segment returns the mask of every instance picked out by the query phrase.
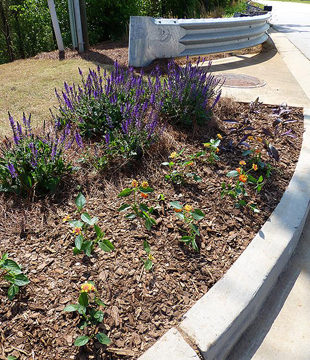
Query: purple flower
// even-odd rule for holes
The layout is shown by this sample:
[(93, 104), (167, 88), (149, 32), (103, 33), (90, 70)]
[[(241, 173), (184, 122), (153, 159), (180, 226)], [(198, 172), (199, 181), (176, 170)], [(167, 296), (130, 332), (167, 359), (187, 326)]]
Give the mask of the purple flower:
[(12, 178), (17, 178), (18, 176), (15, 169), (13, 164), (9, 163), (8, 163), (7, 167), (10, 173)]
[(75, 140), (77, 144), (80, 148), (83, 148), (83, 144), (81, 136), (79, 132), (77, 130), (75, 133)]

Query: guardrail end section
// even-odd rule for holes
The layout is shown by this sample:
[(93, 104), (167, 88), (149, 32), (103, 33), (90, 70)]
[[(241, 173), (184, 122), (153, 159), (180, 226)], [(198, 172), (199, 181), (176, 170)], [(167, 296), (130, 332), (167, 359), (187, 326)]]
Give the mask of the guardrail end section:
[(143, 67), (148, 65), (157, 58), (166, 58), (177, 57), (180, 52), (184, 50), (184, 45), (180, 44), (179, 41), (182, 36), (184, 31), (176, 24), (171, 23), (158, 26), (154, 18), (150, 17), (131, 16), (130, 21), (129, 48), (129, 66), (139, 67)]

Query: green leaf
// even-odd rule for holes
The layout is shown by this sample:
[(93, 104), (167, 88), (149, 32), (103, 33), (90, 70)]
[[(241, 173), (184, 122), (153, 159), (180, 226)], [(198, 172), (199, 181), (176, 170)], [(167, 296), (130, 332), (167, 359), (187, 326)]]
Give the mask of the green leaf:
[(196, 220), (200, 220), (204, 218), (205, 216), (205, 215), (200, 209), (196, 209), (192, 212), (191, 213), (192, 217)]
[(19, 286), (18, 286), (15, 284), (11, 284), (8, 290), (8, 293), (7, 293), (9, 300), (13, 300), (13, 299), (15, 296), (19, 291)]
[(118, 211), (121, 212), (126, 210), (132, 207), (130, 206), (132, 205), (126, 204), (124, 204), (120, 207), (119, 207)]
[(111, 341), (107, 335), (103, 333), (99, 333), (97, 334), (96, 335), (97, 340), (102, 344), (107, 345), (108, 345), (112, 342)]
[(77, 346), (83, 346), (88, 343), (88, 342), (90, 338), (88, 336), (84, 335), (82, 336), (80, 336), (75, 340), (74, 345)]
[(149, 212), (149, 210), (148, 206), (144, 205), (146, 204), (141, 204), (140, 203), (139, 208), (142, 210), (140, 211)]
[(8, 259), (8, 253), (4, 253), (2, 256), (1, 260), (4, 261)]
[(104, 251), (106, 252), (110, 252), (114, 250), (115, 249), (113, 244), (107, 239), (104, 239), (98, 243), (99, 247)]
[(84, 239), (82, 235), (81, 234), (77, 236), (75, 240), (75, 247), (79, 250), (83, 249), (82, 248), (83, 243)]
[(139, 187), (140, 192), (146, 194), (148, 194), (154, 192), (154, 189), (149, 187), (145, 188), (141, 187)]
[(74, 247), (73, 251), (73, 255), (76, 255), (81, 253), (81, 250), (80, 250), (75, 247)]
[(194, 178), (193, 179), (198, 182), (201, 182), (202, 180), (203, 179), (199, 176), (195, 174), (194, 173)]
[(18, 360), (18, 358), (14, 356), (9, 355), (7, 358), (7, 360)]
[(83, 241), (82, 250), (84, 251), (86, 255), (90, 257), (93, 249), (93, 242), (91, 241), (85, 241), (84, 243)]
[(185, 218), (183, 213), (182, 212), (178, 213), (176, 212), (175, 214), (177, 217), (178, 218), (183, 221), (184, 221)]
[(97, 217), (91, 218), (89, 214), (87, 213), (83, 213), (81, 216), (82, 221), (83, 221), (89, 225), (91, 225), (91, 226), (95, 224), (98, 220), (98, 218)]
[(11, 271), (15, 274), (19, 274), (21, 273), (21, 269), (19, 265), (14, 261), (10, 259), (7, 259), (3, 262), (2, 267), (3, 269)]
[(78, 300), (79, 304), (85, 307), (87, 307), (89, 302), (88, 301), (88, 294), (85, 292), (81, 292), (79, 297)]
[(145, 222), (145, 226), (149, 232), (151, 229), (153, 224), (154, 224), (152, 220), (153, 219), (147, 218)]
[(191, 242), (191, 244), (193, 248), (195, 251), (199, 251), (198, 245), (197, 244), (195, 238), (193, 238)]
[(169, 166), (171, 164), (168, 162), (164, 162), (160, 164), (164, 166)]
[(251, 150), (247, 150), (243, 152), (242, 155), (242, 156), (246, 156), (252, 154), (253, 151)]
[(182, 242), (186, 243), (188, 245), (191, 241), (192, 238), (189, 236), (184, 236), (179, 240)]
[(99, 298), (95, 298), (95, 301), (97, 305), (101, 306), (106, 307), (106, 306)]
[(99, 310), (95, 312), (94, 317), (97, 321), (97, 322), (101, 323), (102, 322), (104, 317), (104, 313), (101, 311)]
[(253, 184), (256, 184), (257, 182), (256, 178), (249, 174), (247, 175), (248, 179), (248, 183), (249, 182)]
[(149, 254), (150, 254), (151, 249), (150, 246), (146, 240), (143, 241), (143, 246), (146, 253)]
[(131, 213), (129, 214), (128, 214), (125, 216), (126, 218), (131, 220), (135, 218), (136, 218), (136, 214), (135, 213)]
[(229, 172), (225, 175), (228, 177), (235, 177), (239, 176), (239, 173), (235, 170), (233, 170)]
[(72, 227), (77, 228), (82, 228), (84, 224), (84, 222), (77, 220), (71, 220), (73, 221), (69, 221), (69, 223)]
[(170, 204), (173, 208), (178, 209), (182, 209), (182, 207), (183, 207), (181, 203), (177, 201), (172, 201), (174, 202), (170, 202)]
[(145, 269), (149, 271), (150, 270), (152, 269), (153, 264), (152, 260), (148, 259), (144, 262), (144, 265)]
[(88, 325), (86, 320), (82, 319), (77, 326), (80, 330), (82, 330), (88, 326), (86, 325)]
[(118, 194), (118, 197), (126, 197), (130, 195), (134, 190), (134, 189), (127, 188), (123, 190)]
[(198, 225), (192, 224), (190, 224), (191, 229), (199, 236), (200, 236), (199, 230), (197, 226)]
[(69, 304), (71, 305), (67, 305), (64, 309), (63, 311), (67, 312), (71, 312), (78, 311), (79, 305), (75, 304)]
[(75, 203), (79, 211), (81, 211), (85, 204), (86, 204), (86, 200), (82, 193), (80, 192), (77, 197), (75, 201)]
[(101, 239), (103, 237), (104, 233), (103, 233), (98, 225), (94, 225), (94, 229), (98, 239)]
[(16, 275), (14, 280), (14, 284), (18, 286), (23, 286), (28, 284), (29, 282), (29, 280), (26, 275), (22, 274), (17, 274), (19, 275)]

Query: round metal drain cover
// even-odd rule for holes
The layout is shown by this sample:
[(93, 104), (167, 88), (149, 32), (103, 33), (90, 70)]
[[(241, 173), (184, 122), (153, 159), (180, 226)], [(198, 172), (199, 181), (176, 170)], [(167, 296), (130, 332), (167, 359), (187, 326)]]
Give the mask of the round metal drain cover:
[(265, 81), (259, 79), (253, 76), (238, 74), (218, 74), (214, 76), (222, 82), (224, 82), (223, 86), (225, 87), (246, 88), (252, 88), (261, 87), (265, 85)]

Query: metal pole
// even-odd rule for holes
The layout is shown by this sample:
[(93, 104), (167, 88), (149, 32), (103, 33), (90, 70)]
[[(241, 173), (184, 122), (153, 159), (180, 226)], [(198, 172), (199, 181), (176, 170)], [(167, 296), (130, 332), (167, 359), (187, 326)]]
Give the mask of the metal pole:
[(87, 25), (87, 21), (86, 6), (85, 0), (80, 0), (80, 7), (81, 17), (82, 29), (84, 41), (84, 49), (85, 51), (89, 51), (89, 42)]
[(73, 0), (68, 0), (68, 6), (69, 14), (70, 26), (72, 41), (72, 45), (73, 49), (76, 49), (78, 45), (77, 40), (77, 36), (76, 31), (77, 33), (75, 20), (74, 7), (72, 1)]
[(81, 18), (80, 13), (79, 0), (74, 0), (75, 19), (76, 23), (77, 32), (78, 44), (79, 52), (82, 53), (84, 52), (84, 46), (82, 30)]
[(54, 31), (56, 38), (57, 44), (59, 51), (59, 57), (60, 59), (64, 59), (65, 55), (64, 51), (64, 47), (60, 29), (59, 25), (55, 8), (54, 0), (48, 0), (48, 4), (51, 15)]

